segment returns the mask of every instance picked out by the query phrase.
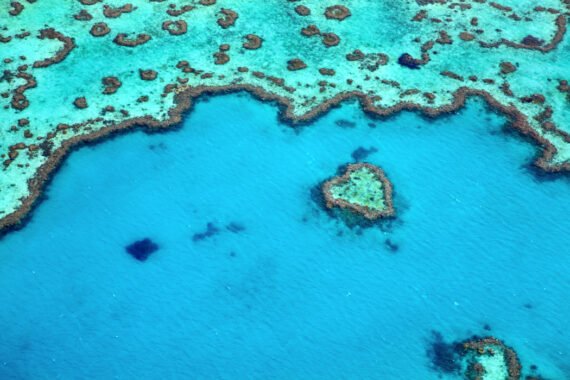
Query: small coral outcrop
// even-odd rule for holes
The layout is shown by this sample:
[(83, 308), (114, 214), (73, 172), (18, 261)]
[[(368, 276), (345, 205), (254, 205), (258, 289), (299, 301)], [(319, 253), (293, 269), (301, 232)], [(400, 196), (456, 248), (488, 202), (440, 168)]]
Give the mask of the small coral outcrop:
[(348, 165), (344, 174), (333, 178), (323, 184), (322, 189), (327, 208), (331, 209), (337, 207), (343, 209), (351, 210), (369, 220), (374, 220), (384, 217), (389, 217), (394, 215), (394, 209), (392, 199), (392, 185), (381, 168), (367, 163), (358, 163)]

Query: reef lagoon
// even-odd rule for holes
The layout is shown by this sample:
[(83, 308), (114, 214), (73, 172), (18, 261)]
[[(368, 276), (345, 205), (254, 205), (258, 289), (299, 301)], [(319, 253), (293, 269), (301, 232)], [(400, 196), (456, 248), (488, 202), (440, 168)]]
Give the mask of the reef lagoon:
[[(308, 378), (463, 379), (448, 344), (479, 336), (495, 336), (517, 352), (524, 374), (539, 374), (546, 379), (567, 379), (570, 375), (569, 233), (570, 183), (567, 177), (541, 176), (531, 164), (538, 150), (506, 125), (506, 118), (489, 112), (483, 102), (474, 99), (453, 116), (430, 121), (408, 111), (386, 120), (373, 120), (363, 114), (357, 103), (347, 103), (299, 130), (278, 122), (277, 107), (259, 102), (245, 93), (201, 99), (179, 128), (162, 134), (137, 131), (73, 152), (54, 177), (38, 207), (23, 229), (6, 234), (0, 242), (0, 379), (105, 378), (283, 379)], [(368, 228), (352, 227), (330, 216), (314, 196), (316, 186), (332, 176), (359, 148), (376, 149), (365, 160), (382, 168), (394, 186), (395, 219)], [(159, 247), (142, 263), (131, 256), (125, 248), (147, 237)]]
[(570, 380), (570, 75), (569, 0), (459, 0), (338, 0), (241, 1), (237, 0), (19, 0), (0, 3), (0, 379), (377, 379)]

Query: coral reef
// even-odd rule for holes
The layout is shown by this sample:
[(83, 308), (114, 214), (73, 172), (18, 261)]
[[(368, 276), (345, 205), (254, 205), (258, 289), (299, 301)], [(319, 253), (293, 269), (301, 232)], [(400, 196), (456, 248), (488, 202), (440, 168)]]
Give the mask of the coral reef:
[(219, 13), (224, 17), (219, 18), (217, 22), (221, 27), (225, 29), (229, 27), (234, 25), (239, 16), (236, 12), (230, 9), (226, 9), (222, 8)]
[(338, 207), (342, 209), (347, 209), (359, 214), (370, 220), (375, 220), (382, 217), (394, 216), (394, 211), (392, 199), (392, 186), (390, 182), (379, 167), (366, 163), (358, 163), (348, 165), (344, 174), (327, 181), (323, 184), (322, 189), (327, 208)]
[(482, 362), (483, 358), (487, 359), (491, 358), (494, 360), (488, 360), (484, 361), (490, 365), (499, 366), (504, 365), (507, 373), (506, 380), (516, 380), (520, 379), (522, 367), (515, 351), (496, 338), (492, 337), (486, 337), (473, 340), (468, 340), (460, 344), (463, 350), (462, 354), (469, 365), (465, 374), (468, 379), (480, 379), (482, 375), (486, 372), (486, 368)]
[[(367, 114), (383, 117), (405, 110), (418, 111), (429, 117), (453, 113), (472, 96), (483, 98), (493, 110), (506, 116), (510, 126), (541, 149), (533, 165), (549, 173), (570, 171), (570, 131), (567, 108), (570, 97), (567, 68), (568, 54), (567, 22), (570, 6), (567, 0), (543, 0), (530, 6), (525, 2), (502, 0), (500, 4), (482, 1), (460, 2), (401, 0), (390, 2), (350, 2), (350, 9), (333, 1), (273, 2), (257, 2), (258, 13), (252, 13), (250, 3), (233, 0), (169, 1), (131, 1), (127, 4), (100, 0), (79, 0), (69, 7), (60, 7), (55, 0), (2, 2), (0, 8), (5, 15), (0, 38), (4, 68), (0, 74), (0, 119), (4, 123), (0, 154), (9, 164), (3, 166), (4, 175), (0, 177), (0, 228), (15, 225), (28, 213), (51, 174), (72, 147), (136, 125), (162, 129), (177, 123), (197, 96), (246, 90), (259, 99), (279, 103), (283, 120), (292, 124), (306, 123), (347, 99), (356, 99)], [(28, 120), (26, 137), (12, 131), (24, 120)], [(91, 73), (108, 78), (101, 89)], [(161, 71), (155, 80), (151, 68)], [(122, 82), (127, 85), (116, 93)], [(370, 32), (361, 33), (362, 25)], [(21, 154), (25, 149), (35, 154)]]
[(128, 39), (128, 35), (124, 33), (118, 33), (113, 42), (118, 45), (128, 47), (135, 47), (143, 44), (147, 42), (151, 39), (151, 36), (147, 34), (143, 33), (138, 34), (135, 39)]

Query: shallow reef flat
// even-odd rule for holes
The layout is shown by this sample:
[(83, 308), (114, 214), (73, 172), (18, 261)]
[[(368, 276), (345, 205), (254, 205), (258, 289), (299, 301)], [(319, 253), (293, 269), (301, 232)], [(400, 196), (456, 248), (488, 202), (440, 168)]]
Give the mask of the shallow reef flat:
[(466, 366), (465, 375), (467, 379), (483, 380), (488, 379), (496, 379), (517, 380), (521, 378), (521, 366), (515, 351), (496, 338), (492, 337), (485, 337), (463, 342), (460, 346), (460, 351), (463, 358), (463, 366)]
[(338, 207), (358, 214), (369, 220), (374, 220), (384, 217), (392, 216), (394, 213), (392, 198), (392, 186), (382, 169), (373, 165), (366, 163), (349, 164), (343, 175), (335, 177), (324, 183), (322, 189), (327, 208), (331, 208)]
[(534, 164), (548, 172), (570, 170), (570, 69), (570, 47), (566, 33), (570, 0), (435, 1), (407, 0), (387, 1), (322, 1), (318, 0), (253, 2), (233, 0), (168, 1), (154, 0), (123, 2), (115, 0), (19, 0), (0, 4), (0, 150), (2, 171), (0, 175), (0, 228), (18, 224), (30, 209), (50, 175), (71, 147), (138, 124), (157, 129), (179, 123), (183, 112), (190, 108), (192, 99), (203, 94), (245, 90), (262, 99), (282, 104), (282, 119), (293, 124), (306, 122), (346, 99), (357, 98), (365, 112), (383, 117), (402, 110), (418, 110), (431, 117), (457, 110), (469, 96), (481, 96), (495, 110), (508, 116), (512, 126), (543, 149)]

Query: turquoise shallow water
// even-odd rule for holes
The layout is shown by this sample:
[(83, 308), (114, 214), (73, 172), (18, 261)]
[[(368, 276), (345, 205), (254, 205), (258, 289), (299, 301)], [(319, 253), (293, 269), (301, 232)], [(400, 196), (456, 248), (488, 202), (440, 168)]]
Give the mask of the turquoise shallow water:
[[(540, 180), (526, 169), (536, 152), (531, 145), (503, 130), (505, 119), (486, 112), (477, 100), (457, 115), (429, 122), (407, 112), (385, 121), (371, 121), (352, 103), (336, 109), (298, 132), (278, 122), (275, 107), (254, 101), (245, 95), (231, 95), (200, 102), (180, 129), (164, 134), (132, 133), (73, 153), (50, 184), (47, 197), (24, 228), (0, 239), (0, 379), (168, 378), (221, 379), (263, 378), (438, 379), (427, 354), (435, 330), (448, 341), (464, 339), (473, 334), (494, 335), (517, 350), (526, 373), (533, 363), (545, 378), (570, 379), (570, 262), (569, 247), (570, 181), (566, 178)], [(383, 168), (394, 185), (397, 220), (377, 228), (351, 230), (321, 210), (311, 197), (311, 189), (351, 159), (351, 152), (360, 147), (378, 149), (366, 160)], [(145, 263), (138, 262), (126, 253), (124, 247), (147, 236), (161, 247)], [(193, 241), (193, 234), (204, 232), (211, 221), (221, 232), (203, 240)], [(225, 227), (233, 221), (246, 229), (235, 234)], [(387, 239), (399, 248), (395, 252), (386, 243)]]

